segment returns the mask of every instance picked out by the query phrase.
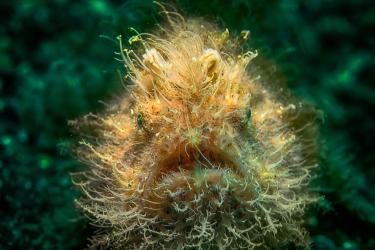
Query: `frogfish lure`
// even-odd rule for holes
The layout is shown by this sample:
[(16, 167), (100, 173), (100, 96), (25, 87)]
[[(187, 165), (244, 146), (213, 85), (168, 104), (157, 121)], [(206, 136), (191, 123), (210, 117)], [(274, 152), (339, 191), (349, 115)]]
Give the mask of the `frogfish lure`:
[(274, 67), (254, 51), (243, 52), (240, 48), (241, 40), (250, 36), (248, 31), (237, 37), (231, 36), (228, 30), (221, 30), (211, 23), (198, 19), (186, 19), (176, 13), (168, 13), (168, 22), (153, 33), (140, 33), (128, 40), (132, 48), (127, 48), (120, 42), (120, 57), (126, 69), (129, 85), (122, 97), (115, 101), (102, 114), (90, 114), (71, 122), (81, 138), (75, 150), (77, 157), (87, 166), (82, 172), (73, 175), (73, 182), (82, 188), (82, 197), (77, 200), (77, 204), (98, 227), (98, 233), (91, 238), (91, 248), (132, 249), (272, 249), (289, 244), (308, 245), (308, 234), (303, 227), (304, 211), (307, 205), (317, 200), (317, 196), (308, 187), (313, 168), (317, 166), (317, 129), (315, 108), (296, 98), (286, 89)]

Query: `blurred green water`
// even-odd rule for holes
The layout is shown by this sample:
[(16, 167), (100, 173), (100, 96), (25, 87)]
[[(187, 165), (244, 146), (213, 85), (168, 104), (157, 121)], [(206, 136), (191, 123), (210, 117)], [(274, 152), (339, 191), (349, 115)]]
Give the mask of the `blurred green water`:
[[(100, 101), (110, 100), (123, 90), (119, 76), (123, 70), (122, 65), (114, 60), (114, 52), (119, 49), (115, 39), (120, 33), (126, 38), (130, 36), (128, 26), (143, 31), (151, 29), (159, 19), (156, 6), (150, 1), (120, 1), (98, 0), (85, 1), (59, 0), (44, 1), (40, 0), (0, 1), (0, 4), (0, 153), (0, 249), (82, 249), (87, 243), (86, 238), (94, 230), (74, 206), (74, 199), (79, 193), (71, 184), (69, 173), (79, 169), (79, 164), (69, 155), (69, 147), (74, 139), (69, 131), (67, 121), (88, 112), (98, 112), (104, 108)], [(314, 182), (314, 186), (325, 198), (317, 205), (310, 208), (306, 220), (316, 249), (375, 249), (375, 201), (374, 197), (375, 129), (375, 84), (374, 57), (375, 3), (371, 1), (345, 0), (317, 0), (313, 1), (291, 0), (250, 1), (240, 0), (227, 1), (223, 0), (202, 1), (196, 0), (179, 0), (173, 2), (188, 15), (207, 17), (238, 33), (245, 28), (251, 31), (250, 46), (277, 63), (285, 74), (290, 88), (318, 107), (322, 113), (322, 139), (320, 176)]]

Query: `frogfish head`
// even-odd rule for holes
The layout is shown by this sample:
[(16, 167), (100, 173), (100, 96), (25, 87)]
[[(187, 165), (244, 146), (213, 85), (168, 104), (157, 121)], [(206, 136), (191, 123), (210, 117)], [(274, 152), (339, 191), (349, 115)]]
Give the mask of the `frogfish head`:
[(92, 240), (92, 246), (127, 249), (266, 249), (291, 243), (308, 244), (307, 232), (303, 229), (303, 217), (305, 206), (316, 200), (316, 195), (307, 189), (312, 170), (316, 165), (316, 111), (309, 105), (294, 97), (285, 87), (274, 65), (261, 58), (256, 51), (241, 51), (240, 44), (244, 36), (230, 37), (228, 30), (223, 31), (200, 19), (185, 20), (177, 14), (175, 18), (169, 18), (169, 23), (153, 34), (138, 34), (129, 40), (137, 48), (125, 49), (120, 41), (121, 51), (120, 55), (127, 71), (126, 78), (130, 84), (125, 93), (102, 114), (89, 114), (71, 123), (78, 129), (82, 139), (76, 149), (78, 158), (88, 165), (86, 170), (74, 176), (74, 182), (82, 188), (84, 195), (77, 201), (79, 205), (92, 220), (103, 228)]

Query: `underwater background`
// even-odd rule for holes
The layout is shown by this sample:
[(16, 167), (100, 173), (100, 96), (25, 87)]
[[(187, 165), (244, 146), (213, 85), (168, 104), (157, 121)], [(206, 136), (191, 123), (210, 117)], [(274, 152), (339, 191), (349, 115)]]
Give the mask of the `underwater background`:
[[(105, 102), (119, 95), (124, 89), (121, 77), (124, 72), (123, 64), (114, 60), (114, 52), (119, 51), (116, 37), (121, 34), (126, 39), (135, 34), (129, 27), (142, 32), (150, 31), (161, 19), (158, 7), (149, 0), (116, 1), (102, 0), (79, 1), (71, 0), (16, 0), (12, 1), (0, 1), (0, 211), (0, 249), (83, 249), (88, 243), (87, 238), (96, 231), (74, 205), (74, 199), (79, 196), (79, 191), (71, 184), (70, 173), (80, 170), (80, 165), (71, 154), (70, 149), (75, 139), (66, 122), (89, 112), (99, 112), (105, 108)], [(251, 30), (249, 48), (257, 49), (259, 54), (275, 62), (283, 73), (288, 85), (292, 91), (318, 108), (320, 113), (321, 141), (320, 167), (311, 187), (322, 195), (319, 203), (309, 208), (306, 217), (306, 224), (313, 241), (312, 248), (346, 250), (375, 249), (375, 70), (374, 65), (375, 31), (375, 2), (371, 0), (316, 0), (312, 1), (294, 0), (210, 0), (177, 0), (169, 1), (187, 16), (203, 16), (238, 34), (243, 30)]]

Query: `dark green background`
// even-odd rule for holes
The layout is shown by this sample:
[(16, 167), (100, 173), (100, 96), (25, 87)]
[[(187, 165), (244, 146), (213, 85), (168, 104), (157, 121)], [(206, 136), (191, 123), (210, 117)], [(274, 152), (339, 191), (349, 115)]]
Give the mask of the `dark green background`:
[[(69, 173), (76, 171), (80, 167), (68, 151), (75, 138), (71, 134), (66, 122), (88, 112), (98, 112), (105, 107), (99, 100), (109, 100), (122, 91), (119, 75), (123, 70), (122, 65), (114, 60), (114, 52), (119, 50), (115, 37), (121, 33), (125, 38), (130, 36), (128, 26), (141, 31), (149, 31), (160, 18), (157, 14), (158, 9), (151, 1), (67, 0), (42, 1), (38, 0), (10, 1), (2, 0), (0, 4), (0, 234), (0, 249), (81, 249), (87, 244), (86, 237), (95, 231), (75, 207), (74, 200), (80, 193), (72, 186)], [(206, 17), (237, 33), (244, 29), (251, 30), (250, 46), (277, 63), (283, 71), (292, 90), (318, 107), (321, 112), (321, 167), (312, 187), (324, 196), (318, 204), (309, 209), (306, 224), (311, 233), (315, 249), (375, 249), (375, 208), (374, 204), (375, 122), (375, 73), (374, 69), (375, 23), (375, 1), (345, 0), (269, 0), (265, 1), (225, 0), (182, 0), (174, 2), (185, 14)]]

